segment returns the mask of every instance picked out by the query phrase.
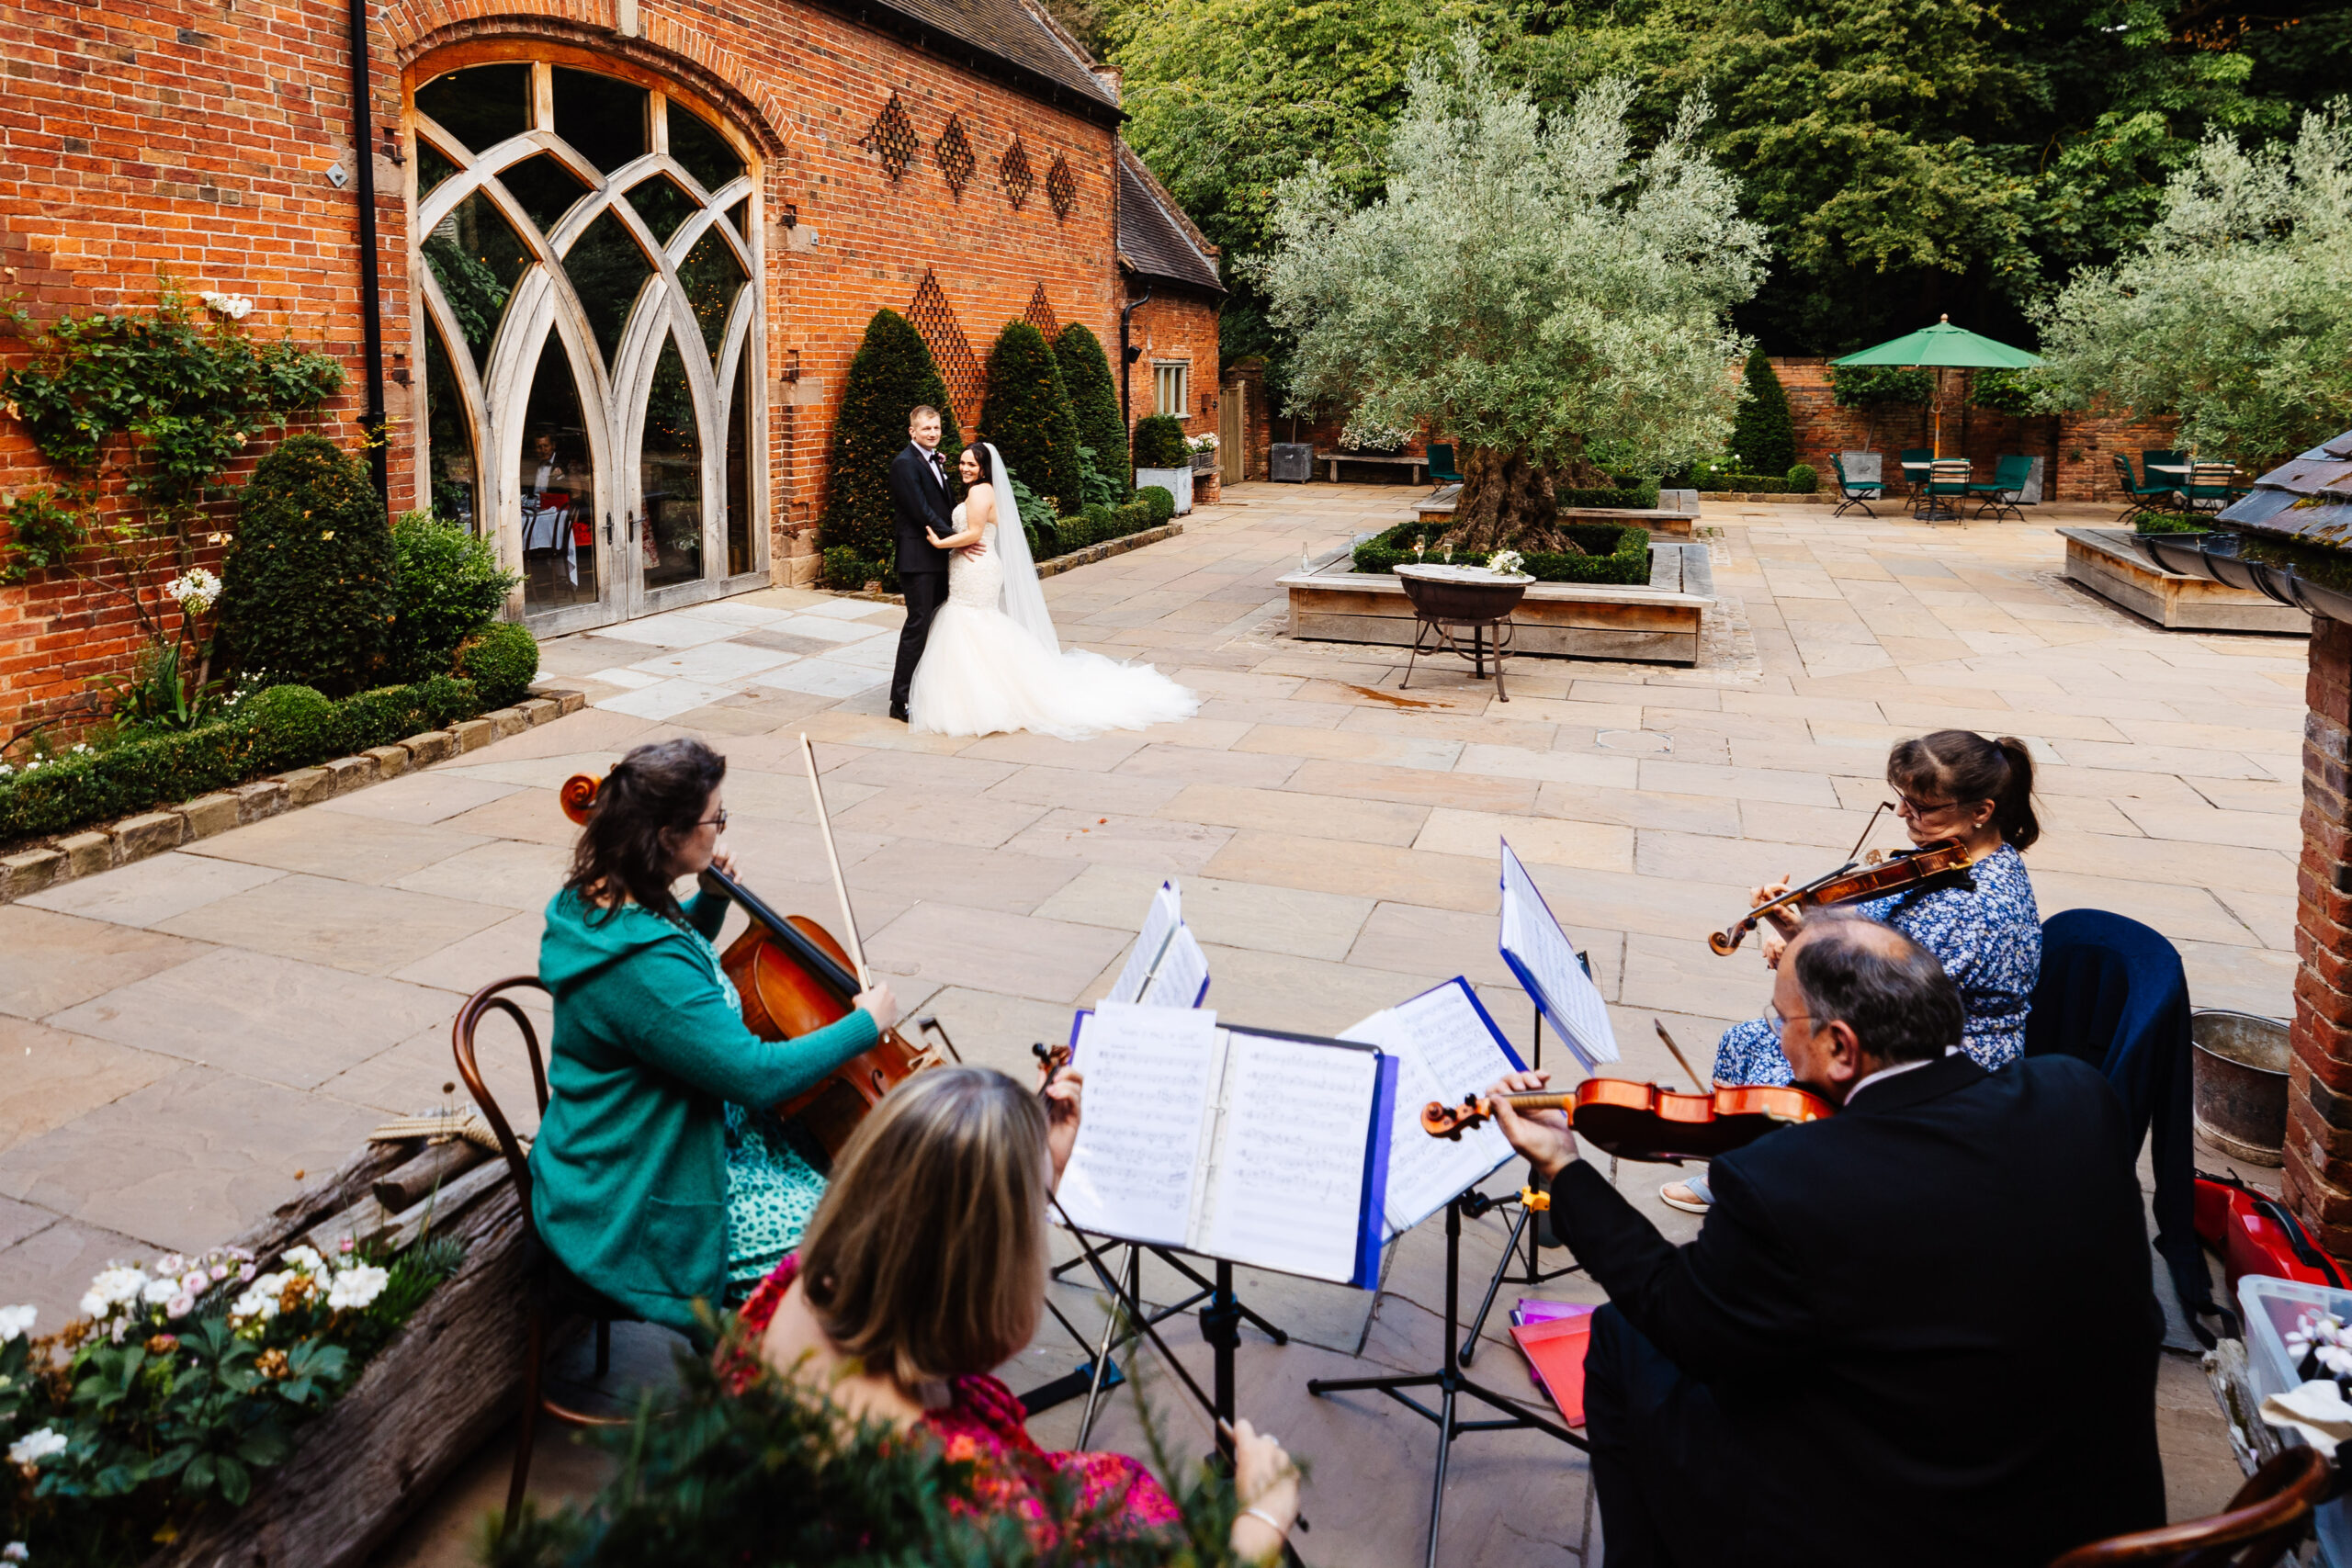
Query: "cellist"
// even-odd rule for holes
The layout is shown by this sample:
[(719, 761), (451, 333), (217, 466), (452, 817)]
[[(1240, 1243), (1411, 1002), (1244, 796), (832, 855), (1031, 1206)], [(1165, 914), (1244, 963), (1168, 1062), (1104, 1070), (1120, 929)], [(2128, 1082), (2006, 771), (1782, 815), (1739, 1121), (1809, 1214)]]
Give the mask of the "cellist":
[(707, 892), (681, 905), (672, 885), (712, 866), (732, 874), (732, 858), (718, 845), (727, 819), (721, 791), (726, 760), (698, 740), (683, 739), (637, 747), (606, 774), (576, 846), (568, 880), (547, 908), (539, 971), (553, 998), (548, 1107), (531, 1154), (533, 1224), (554, 1257), (583, 1284), (648, 1320), (699, 1338), (695, 1303), (717, 1309), (746, 1293), (796, 1245), (825, 1186), (811, 1157), (821, 1156), (766, 1111), (811, 1087), (876, 1042), (899, 1011), (887, 983), (859, 993), (847, 1017), (787, 1042), (764, 1042), (744, 1027), (738, 996), (712, 945), (729, 906)]
[[(1960, 988), (1967, 1010), (1962, 1049), (1987, 1070), (2000, 1066), (2022, 1054), (2024, 1021), (2041, 963), (2041, 925), (2034, 894), (2021, 855), (2041, 835), (2032, 803), (2033, 761), (2023, 741), (2008, 737), (1994, 740), (1967, 730), (1943, 730), (1894, 745), (1885, 770), (1905, 832), (1916, 845), (1957, 839), (1971, 863), (1966, 874), (1857, 905), (1859, 912), (1898, 929), (1932, 953)], [(1770, 1018), (1737, 1023), (1722, 1035), (1712, 1076), (1721, 1085), (1786, 1085), (1792, 1071)], [(1803, 924), (1803, 910), (1783, 907), (1764, 915), (1763, 954), (1771, 968)], [(1666, 1183), (1660, 1195), (1670, 1206), (1702, 1213), (1712, 1197), (1704, 1176)], [(1786, 891), (1786, 880), (1752, 890), (1758, 904)]]

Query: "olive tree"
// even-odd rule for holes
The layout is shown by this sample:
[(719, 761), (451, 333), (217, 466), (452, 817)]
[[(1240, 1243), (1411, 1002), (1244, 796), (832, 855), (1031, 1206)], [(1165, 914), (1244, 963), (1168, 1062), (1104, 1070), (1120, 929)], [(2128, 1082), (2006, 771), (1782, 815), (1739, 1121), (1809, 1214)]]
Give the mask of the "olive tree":
[(2248, 152), (2229, 137), (2211, 137), (2167, 186), (2164, 211), (2139, 249), (2113, 266), (2080, 272), (2040, 313), (2044, 365), (2038, 373), (2045, 403), (2083, 408), (2102, 396), (2143, 413), (2177, 413), (2184, 445), (2256, 465), (2304, 449), (2352, 424), (2352, 100), (2338, 100), (2324, 111), (2307, 113), (2296, 141)]
[(1467, 30), (1409, 73), (1408, 104), (1391, 140), (1385, 194), (1356, 209), (1318, 166), (1283, 184), (1276, 208), (1276, 247), (1261, 265), (1277, 319), (1299, 342), (1294, 400), (1347, 407), (1349, 441), (1384, 446), (1418, 429), (1454, 440), (1464, 483), (1456, 514), (1458, 542), (1475, 549), (1532, 537), (1555, 549), (1552, 473), (1581, 459), (1656, 471), (1721, 450), (1740, 395), (1738, 369), (1749, 345), (1728, 326), (1727, 310), (1755, 292), (1766, 254), (1762, 229), (1738, 216), (1736, 185), (1697, 148), (1707, 103), (1694, 94), (1645, 157), (1635, 151), (1626, 123), (1635, 89), (1627, 79), (1602, 79), (1550, 118), (1505, 83)]

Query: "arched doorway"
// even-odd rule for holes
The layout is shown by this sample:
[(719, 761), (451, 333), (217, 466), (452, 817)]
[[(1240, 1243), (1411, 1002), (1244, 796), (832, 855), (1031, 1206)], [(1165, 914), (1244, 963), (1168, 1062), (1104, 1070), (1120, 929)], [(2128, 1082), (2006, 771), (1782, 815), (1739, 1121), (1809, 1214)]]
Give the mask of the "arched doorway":
[(644, 72), (573, 51), (503, 46), (488, 60), (474, 47), (413, 71), (408, 109), (413, 138), (412, 260), (424, 353), (418, 502), (497, 539), (502, 562), (522, 571), (525, 617), (542, 634), (566, 631), (680, 605), (765, 581), (764, 412), (758, 161), (712, 111)]

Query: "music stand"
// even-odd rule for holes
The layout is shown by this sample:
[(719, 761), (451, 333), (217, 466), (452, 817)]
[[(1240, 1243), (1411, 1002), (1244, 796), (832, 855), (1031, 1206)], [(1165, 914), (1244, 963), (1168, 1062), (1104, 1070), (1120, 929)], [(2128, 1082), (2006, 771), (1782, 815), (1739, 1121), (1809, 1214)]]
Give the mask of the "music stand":
[[(1456, 1437), (1465, 1432), (1528, 1428), (1544, 1431), (1578, 1450), (1589, 1451), (1587, 1440), (1566, 1427), (1528, 1412), (1510, 1400), (1468, 1379), (1462, 1371), (1466, 1359), (1456, 1338), (1458, 1320), (1459, 1246), (1464, 1195), (1458, 1195), (1447, 1203), (1444, 1333), (1445, 1359), (1436, 1372), (1369, 1378), (1308, 1381), (1307, 1391), (1314, 1396), (1354, 1391), (1383, 1393), (1436, 1425), (1439, 1430), (1425, 1562), (1426, 1568), (1435, 1568), (1451, 1445)], [(1456, 1416), (1457, 1402), (1465, 1394), (1506, 1414), (1506, 1418), (1466, 1421)], [(1403, 1391), (1433, 1386), (1441, 1395), (1440, 1408), (1433, 1409)]]
[[(1484, 1326), (1502, 1285), (1508, 1282), (1534, 1288), (1581, 1270), (1581, 1265), (1574, 1261), (1548, 1270), (1540, 1264), (1539, 1245), (1550, 1240), (1548, 1219), (1539, 1211), (1530, 1211), (1517, 1193), (1496, 1199), (1472, 1190), (1463, 1195), (1464, 1207), (1474, 1219), (1498, 1208), (1517, 1207), (1506, 1247), (1494, 1270), (1471, 1325), (1459, 1348), (1460, 1359), (1465, 1367), (1473, 1360)], [(1540, 1071), (1544, 1032), (1542, 1008), (1533, 1006), (1534, 1029), (1532, 1065)], [(1525, 1239), (1524, 1273), (1514, 1277), (1510, 1271), (1521, 1264), (1519, 1247), (1523, 1235)], [(1531, 1190), (1537, 1181), (1532, 1162), (1528, 1169)]]

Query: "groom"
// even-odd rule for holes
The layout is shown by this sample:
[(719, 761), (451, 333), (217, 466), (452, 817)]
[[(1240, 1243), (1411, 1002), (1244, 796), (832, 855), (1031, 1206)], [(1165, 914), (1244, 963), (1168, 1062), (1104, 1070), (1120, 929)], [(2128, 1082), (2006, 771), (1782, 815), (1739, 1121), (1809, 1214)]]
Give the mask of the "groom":
[(911, 680), (922, 658), (933, 619), (945, 597), (950, 552), (931, 546), (926, 530), (944, 536), (954, 533), (948, 476), (938, 448), (942, 434), (942, 417), (938, 410), (924, 404), (910, 411), (909, 431), (910, 444), (892, 462), (888, 478), (898, 539), (897, 568), (905, 601), (906, 616), (899, 641), (890, 692), (889, 716), (906, 722)]

